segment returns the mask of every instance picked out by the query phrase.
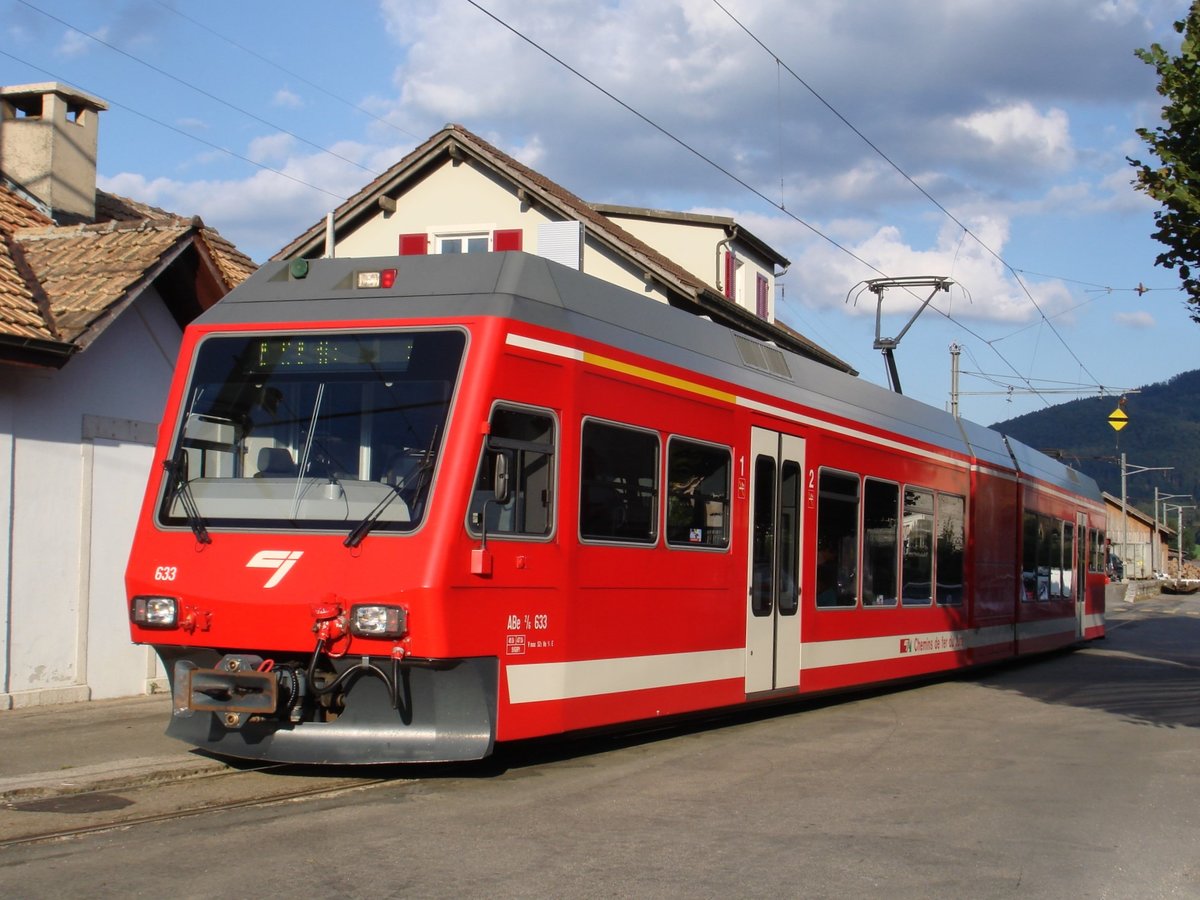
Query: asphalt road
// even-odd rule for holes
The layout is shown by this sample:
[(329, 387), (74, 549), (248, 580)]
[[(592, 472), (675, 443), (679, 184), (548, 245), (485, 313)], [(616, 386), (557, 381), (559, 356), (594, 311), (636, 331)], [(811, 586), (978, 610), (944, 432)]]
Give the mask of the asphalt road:
[(1200, 897), (1200, 601), (1200, 597), (1154, 599), (1113, 611), (1109, 638), (1080, 650), (922, 686), (661, 732), (511, 748), (484, 765), (446, 770), (372, 771), (386, 780), (325, 795), (162, 819), (106, 832), (0, 849), (0, 895), (7, 897), (114, 896), (203, 898), (232, 893), (251, 896), (426, 897)]

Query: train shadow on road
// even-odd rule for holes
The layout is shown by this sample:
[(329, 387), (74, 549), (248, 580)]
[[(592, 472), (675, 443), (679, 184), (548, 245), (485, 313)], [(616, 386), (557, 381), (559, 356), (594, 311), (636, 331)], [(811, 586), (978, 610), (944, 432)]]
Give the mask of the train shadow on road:
[(1069, 651), (1038, 657), (968, 675), (964, 678), (986, 687), (1015, 692), (1048, 703), (1103, 710), (1135, 723), (1164, 727), (1200, 727), (1200, 618), (1162, 613), (1110, 623), (1108, 638)]

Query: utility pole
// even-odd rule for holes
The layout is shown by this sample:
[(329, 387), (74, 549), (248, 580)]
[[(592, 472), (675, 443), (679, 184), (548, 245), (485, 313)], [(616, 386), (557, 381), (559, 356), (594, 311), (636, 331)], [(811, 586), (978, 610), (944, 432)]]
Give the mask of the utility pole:
[(961, 352), (961, 346), (956, 342), (950, 344), (949, 349), (951, 356), (951, 413), (955, 419), (959, 419), (959, 359)]
[(1182, 580), (1183, 574), (1182, 534), (1182, 511), (1185, 509), (1195, 509), (1196, 505), (1189, 505), (1183, 506), (1175, 504), (1164, 504), (1164, 516), (1168, 514), (1165, 511), (1168, 508), (1174, 508), (1177, 512), (1177, 551), (1178, 561), (1177, 580)]
[(1120, 455), (1121, 473), (1121, 501), (1122, 523), (1122, 534), (1121, 555), (1123, 567), (1123, 580), (1129, 580), (1125, 577), (1127, 573), (1125, 557), (1128, 551), (1127, 542), (1128, 529), (1127, 506), (1127, 475), (1139, 474), (1148, 471), (1164, 471), (1173, 469), (1175, 467), (1159, 467), (1133, 466), (1131, 471), (1126, 461), (1126, 455), (1124, 451)]
[(1155, 532), (1152, 539), (1152, 571), (1167, 571), (1166, 560), (1162, 561), (1161, 569), (1155, 566), (1155, 558), (1154, 551), (1155, 547), (1158, 543), (1158, 530), (1159, 522), (1158, 518), (1159, 502), (1162, 501), (1164, 509), (1164, 518), (1166, 515), (1165, 509), (1167, 500), (1182, 498), (1195, 499), (1189, 494), (1161, 494), (1156, 486), (1155, 489), (1154, 524)]

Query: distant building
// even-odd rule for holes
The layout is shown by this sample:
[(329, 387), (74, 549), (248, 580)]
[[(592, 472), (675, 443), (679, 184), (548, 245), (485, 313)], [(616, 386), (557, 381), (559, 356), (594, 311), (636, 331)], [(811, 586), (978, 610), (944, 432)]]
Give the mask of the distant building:
[(1162, 522), (1155, 523), (1152, 516), (1142, 512), (1126, 502), (1126, 524), (1122, 525), (1122, 507), (1121, 498), (1105, 492), (1103, 496), (1107, 515), (1107, 538), (1113, 555), (1121, 561), (1125, 579), (1152, 578), (1156, 571), (1167, 572), (1167, 559), (1176, 556), (1172, 542), (1176, 531)]
[(105, 102), (59, 82), (0, 88), (0, 707), (134, 695), (164, 686), (163, 672), (152, 652), (129, 642), (123, 584), (128, 549), (153, 458), (153, 446), (183, 327), (252, 272), (252, 262), (197, 218), (184, 218), (96, 189), (97, 124)]
[(548, 258), (668, 304), (710, 318), (733, 329), (843, 371), (856, 374), (848, 364), (800, 334), (776, 321), (776, 268), (788, 266), (788, 260), (731, 218), (588, 203), (460, 126), (449, 124), (336, 209), (330, 222), (318, 222), (278, 252), (275, 259), (330, 255), (356, 257), (521, 250)]

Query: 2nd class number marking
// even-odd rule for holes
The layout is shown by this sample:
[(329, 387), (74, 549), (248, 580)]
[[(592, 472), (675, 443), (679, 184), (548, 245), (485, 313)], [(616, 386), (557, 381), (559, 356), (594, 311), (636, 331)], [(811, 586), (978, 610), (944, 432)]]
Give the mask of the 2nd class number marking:
[(154, 576), (154, 580), (159, 581), (174, 581), (177, 576), (177, 567), (173, 566), (160, 566), (155, 568)]

